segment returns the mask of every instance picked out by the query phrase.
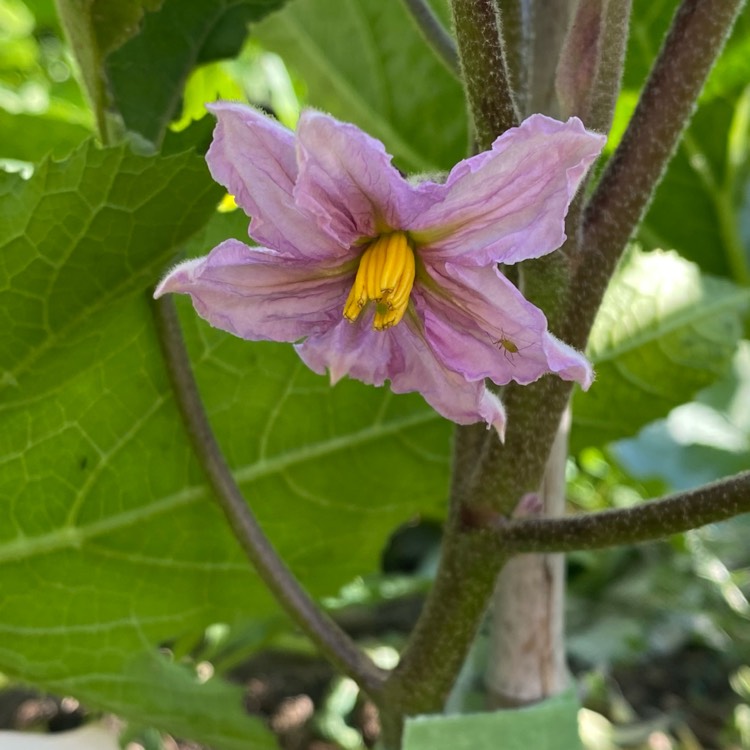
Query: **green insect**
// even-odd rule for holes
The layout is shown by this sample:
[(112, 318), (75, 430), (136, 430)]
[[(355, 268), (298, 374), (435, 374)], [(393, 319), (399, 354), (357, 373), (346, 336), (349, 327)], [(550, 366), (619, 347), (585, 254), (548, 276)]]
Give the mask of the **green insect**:
[(493, 345), (503, 350), (504, 355), (512, 364), (512, 355), (516, 354), (520, 351), (518, 345), (512, 340), (506, 337), (505, 334), (501, 332), (501, 337), (493, 341)]

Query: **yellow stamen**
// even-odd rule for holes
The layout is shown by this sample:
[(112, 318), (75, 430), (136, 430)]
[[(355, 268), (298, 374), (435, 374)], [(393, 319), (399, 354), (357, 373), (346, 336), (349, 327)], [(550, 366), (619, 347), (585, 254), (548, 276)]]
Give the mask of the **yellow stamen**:
[(366, 268), (360, 263), (355, 279), (345, 304), (343, 313), (344, 317), (353, 322), (356, 320), (368, 299), (366, 284)]
[(401, 231), (390, 235), (381, 236), (377, 242), (379, 245), (381, 242), (386, 249), (386, 260), (380, 277), (381, 291), (385, 293), (393, 291), (398, 280), (402, 274), (406, 260), (409, 255), (413, 258), (413, 253), (407, 253), (408, 245), (406, 237)]
[(359, 266), (365, 265), (367, 272), (367, 291), (369, 299), (376, 300), (381, 299), (380, 281), (387, 258), (387, 244), (377, 239), (368, 249), (363, 256)]
[(393, 290), (387, 297), (386, 302), (390, 308), (398, 308), (408, 302), (409, 297), (413, 284), (415, 276), (415, 260), (413, 252), (407, 255), (401, 274), (397, 281)]
[(384, 330), (398, 324), (406, 311), (415, 277), (415, 256), (404, 232), (394, 232), (386, 235), (382, 235), (372, 242), (362, 255), (355, 279), (344, 307), (343, 316), (352, 322), (356, 320), (367, 302), (372, 301), (377, 303), (373, 326), (377, 330)]
[[(379, 305), (376, 309), (373, 322), (374, 329), (380, 331), (385, 330), (397, 324), (403, 315), (403, 313), (396, 310), (390, 309), (384, 306), (382, 307)], [(404, 307), (405, 312), (406, 307)]]

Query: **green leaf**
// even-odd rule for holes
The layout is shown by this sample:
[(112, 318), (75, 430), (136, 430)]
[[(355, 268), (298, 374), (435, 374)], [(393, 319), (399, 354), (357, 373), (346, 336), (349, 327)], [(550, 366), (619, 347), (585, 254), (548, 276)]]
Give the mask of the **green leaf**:
[(108, 0), (57, 0), (60, 18), (80, 67), (82, 78), (89, 95), (101, 133), (106, 133), (105, 114), (108, 105), (107, 84), (103, 71), (103, 64), (108, 54), (122, 44), (137, 31), (138, 25), (145, 11), (156, 9), (163, 0), (128, 0), (124, 2), (112, 2)]
[(634, 0), (622, 87), (626, 90), (640, 90), (649, 72), (680, 0)]
[[(750, 73), (750, 56), (748, 52), (748, 33), (750, 29), (750, 8), (744, 8), (722, 54), (708, 79), (695, 114), (659, 186), (638, 234), (638, 240), (646, 248), (673, 247), (685, 257), (699, 264), (704, 272), (731, 278), (744, 285), (750, 285), (750, 258), (741, 234), (737, 213), (746, 190), (750, 131), (750, 121), (747, 115), (747, 84)], [(632, 113), (638, 93), (654, 60), (677, 5), (676, 0), (635, 0), (623, 89), (610, 146), (617, 142), (624, 128), (623, 120)]]
[(646, 247), (672, 246), (688, 259), (699, 264), (706, 273), (732, 278), (739, 283), (746, 284), (750, 281), (749, 259), (740, 239), (736, 207), (738, 201), (737, 168), (730, 163), (730, 137), (738, 100), (717, 99), (699, 108), (659, 187), (638, 236)]
[(16, 383), (28, 372), (35, 372), (35, 362), (44, 352), (66, 338), (68, 330), (99, 305), (152, 283), (167, 255), (208, 220), (223, 191), (211, 181), (203, 159), (193, 152), (159, 159), (136, 156), (123, 147), (100, 150), (89, 142), (65, 162), (45, 162), (28, 182), (15, 181), (7, 186), (8, 194), (0, 207), (0, 236), (4, 244), (0, 280), (5, 290), (0, 333), (0, 365), (5, 383)]
[(8, 158), (37, 163), (49, 154), (56, 158), (64, 157), (92, 135), (90, 129), (83, 125), (47, 115), (12, 114), (0, 107), (0, 158)]
[(595, 366), (597, 379), (588, 393), (577, 392), (574, 398), (574, 424), (572, 438), (574, 449), (600, 444), (635, 434), (644, 425), (667, 414), (672, 408), (689, 400), (697, 391), (713, 382), (726, 371), (742, 333), (741, 316), (750, 298), (750, 290), (741, 289), (726, 281), (701, 275), (697, 266), (682, 259), (674, 252), (657, 251), (645, 253), (635, 249), (616, 276), (606, 294), (591, 335), (588, 353)]
[(428, 171), (447, 169), (466, 155), (467, 137), (464, 96), (459, 84), (446, 70), (427, 46), (400, 2), (384, 3), (380, 0), (364, 0), (342, 3), (338, 0), (295, 0), (278, 13), (271, 15), (253, 31), (263, 45), (281, 56), (307, 84), (310, 103), (358, 125), (383, 142), (402, 167), (409, 170)]
[(160, 143), (169, 122), (179, 115), (183, 88), (191, 71), (200, 64), (234, 56), (239, 50), (247, 34), (248, 24), (261, 18), (272, 10), (281, 6), (286, 0), (210, 0), (203, 2), (185, 2), (181, 0), (165, 0), (160, 10), (145, 16), (140, 32), (109, 57), (106, 62), (107, 75), (111, 84), (113, 101), (127, 128), (140, 134), (153, 143)]
[[(679, 0), (634, 0), (623, 83), (623, 90), (636, 91), (642, 87), (660, 48), (679, 4)], [(745, 8), (740, 14), (721, 56), (712, 70), (702, 95), (704, 101), (729, 94), (734, 94), (746, 85), (750, 74), (750, 60), (747, 55), (750, 26), (750, 9)]]
[(671, 412), (667, 418), (647, 427), (635, 438), (618, 443), (613, 449), (620, 462), (636, 477), (661, 477), (673, 491), (688, 489), (750, 469), (750, 415), (746, 407), (750, 393), (750, 342), (743, 340), (739, 344), (730, 369), (724, 376), (698, 395), (695, 401), (681, 406)]
[(421, 716), (407, 720), (404, 733), (404, 750), (497, 750), (502, 737), (502, 750), (574, 750), (581, 747), (577, 724), (577, 713), (580, 706), (575, 691), (571, 690), (526, 708), (485, 713), (445, 716)]
[[(240, 710), (243, 700), (243, 689), (220, 678), (212, 678), (202, 684), (194, 670), (183, 665), (173, 663), (160, 653), (150, 651), (139, 653), (124, 665), (123, 681), (135, 686), (139, 693), (137, 706), (128, 701), (122, 704), (121, 715), (127, 715), (131, 722), (148, 726), (169, 727), (170, 733), (180, 737), (201, 736), (201, 741), (216, 749), (239, 750), (278, 750), (278, 743), (260, 720), (248, 717)], [(138, 712), (139, 706), (146, 706), (149, 710)], [(108, 687), (103, 685), (104, 693)]]
[(152, 143), (159, 145), (169, 121), (178, 115), (183, 86), (195, 65), (236, 55), (246, 35), (248, 23), (281, 6), (285, 0), (206, 0), (202, 2), (186, 2), (182, 0), (129, 0), (125, 2), (110, 2), (106, 0), (59, 0), (60, 16), (81, 70), (101, 134), (111, 139), (113, 130), (111, 115), (119, 116), (127, 129), (136, 132)]
[[(213, 214), (221, 190), (210, 181), (201, 159), (193, 154), (145, 158), (119, 148), (99, 151), (88, 145), (66, 162), (43, 164), (29, 182), (6, 178), (0, 187), (0, 279), (4, 301), (0, 331), (2, 430), (0, 434), (0, 671), (89, 704), (227, 750), (267, 746), (260, 723), (244, 715), (239, 695), (219, 680), (203, 684), (191, 674), (155, 661), (157, 645), (215, 623), (234, 623), (277, 613), (274, 602), (243, 556), (209, 494), (173, 401), (157, 341), (148, 298), (163, 267), (192, 233), (190, 252), (247, 229), (241, 213)], [(205, 325), (182, 299), (186, 337), (209, 413), (236, 477), (272, 541), (314, 595), (334, 594), (350, 577), (376, 569), (384, 541), (395, 526), (418, 514), (442, 514), (446, 492), (450, 428), (417, 397), (399, 397), (349, 381), (330, 388), (325, 379), (306, 371), (290, 346), (244, 342)]]

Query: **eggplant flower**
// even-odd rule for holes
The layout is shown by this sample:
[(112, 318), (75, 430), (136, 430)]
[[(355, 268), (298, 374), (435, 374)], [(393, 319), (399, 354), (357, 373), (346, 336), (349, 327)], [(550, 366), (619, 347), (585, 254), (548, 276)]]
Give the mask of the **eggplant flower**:
[(498, 138), (490, 150), (458, 163), (443, 182), (406, 180), (394, 166), (383, 145), (362, 131), (316, 111), (303, 112), (295, 134), (253, 108), (221, 101), (210, 106), (218, 121), (207, 159), (210, 171), (251, 218), (249, 235), (260, 246), (250, 246), (233, 239), (225, 240), (204, 257), (183, 262), (167, 274), (154, 293), (157, 297), (167, 292), (189, 293), (197, 313), (215, 326), (245, 339), (293, 342), (300, 357), (315, 373), (329, 372), (332, 383), (347, 375), (378, 387), (388, 380), (394, 393), (418, 391), (437, 412), (460, 425), (483, 420), (503, 435), (506, 417), (499, 399), (484, 382), (529, 384), (549, 372), (588, 388), (594, 375), (586, 357), (548, 333), (545, 316), (498, 270), (498, 266), (541, 256), (559, 247), (564, 239), (564, 216), (581, 180), (603, 145), (604, 137), (587, 131), (576, 117), (564, 123), (536, 114)]

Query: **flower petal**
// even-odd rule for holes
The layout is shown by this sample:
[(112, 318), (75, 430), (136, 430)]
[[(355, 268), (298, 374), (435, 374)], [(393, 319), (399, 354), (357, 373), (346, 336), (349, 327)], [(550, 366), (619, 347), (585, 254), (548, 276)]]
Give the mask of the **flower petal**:
[(295, 346), (299, 355), (308, 367), (319, 374), (323, 374), (328, 370), (333, 385), (346, 375), (371, 385), (382, 386), (393, 370), (403, 369), (403, 363), (400, 359), (400, 352), (393, 349), (393, 341), (389, 331), (375, 331), (372, 327), (373, 309), (366, 309), (354, 323), (343, 319), (322, 334), (310, 337)]
[(420, 216), (411, 228), (413, 237), (432, 258), (469, 265), (483, 265), (493, 261), (508, 264), (544, 255), (559, 247), (565, 239), (564, 220), (570, 202), (588, 168), (598, 155), (605, 142), (606, 137), (586, 130), (580, 120), (574, 117), (563, 123), (537, 113), (525, 120), (519, 127), (508, 130), (495, 141), (492, 150), (463, 161), (454, 167), (443, 186), (430, 186), (430, 193), (435, 199), (440, 191), (443, 196)]
[(564, 380), (572, 380), (578, 382), (583, 390), (587, 391), (593, 382), (595, 375), (591, 364), (583, 354), (559, 339), (552, 334), (548, 333), (544, 340), (544, 345), (550, 369)]
[(505, 413), (501, 403), (480, 381), (470, 382), (460, 374), (446, 367), (413, 325), (405, 321), (387, 331), (376, 331), (371, 328), (371, 314), (366, 318), (353, 324), (343, 321), (326, 333), (309, 338), (295, 347), (303, 361), (313, 370), (321, 375), (328, 369), (333, 384), (345, 375), (378, 386), (389, 380), (394, 393), (420, 392), (427, 402), (441, 415), (459, 424), (469, 424), (482, 421), (495, 428), (502, 438), (505, 425)]
[(504, 436), (506, 417), (505, 410), (497, 396), (488, 390), (483, 381), (469, 381), (458, 372), (451, 369), (436, 350), (420, 335), (407, 325), (397, 327), (391, 331), (402, 351), (408, 365), (403, 372), (391, 377), (391, 389), (396, 393), (418, 391), (439, 414), (458, 424), (470, 424), (482, 421), (495, 428), (502, 440)]
[(208, 105), (208, 109), (218, 118), (213, 141), (206, 157), (213, 178), (228, 189), (238, 204), (252, 218), (249, 233), (259, 243), (291, 257), (325, 259), (329, 257), (339, 260), (348, 248), (343, 248), (318, 229), (313, 218), (297, 206), (294, 200), (293, 191), (298, 172), (295, 151), (295, 141), (293, 133), (272, 119), (250, 107), (236, 103), (218, 102)]
[(427, 206), (418, 188), (410, 185), (391, 164), (391, 160), (382, 143), (366, 134), (354, 125), (341, 122), (311, 109), (302, 113), (297, 129), (299, 175), (295, 189), (295, 198), (299, 206), (316, 216), (319, 226), (338, 241), (350, 246), (363, 237), (373, 237), (379, 233), (393, 229), (406, 229)]
[(547, 321), (542, 311), (525, 299), (512, 283), (493, 266), (480, 268), (448, 264), (430, 264), (425, 268), (441, 293), (431, 292), (431, 285), (421, 285), (417, 294), (423, 297), (425, 337), (442, 361), (471, 381), (488, 378), (500, 386), (512, 380), (524, 385), (533, 382), (546, 373), (552, 372), (567, 380), (577, 380), (585, 389), (591, 384), (593, 376), (591, 366), (584, 356), (547, 332)]
[(245, 339), (256, 340), (293, 341), (328, 329), (341, 318), (344, 304), (353, 279), (353, 268), (343, 268), (337, 273), (322, 272), (315, 266), (282, 256), (267, 248), (249, 247), (236, 240), (230, 239), (220, 244), (207, 256), (182, 262), (167, 275), (155, 290), (155, 298), (169, 292), (189, 294), (199, 315), (216, 327)]

